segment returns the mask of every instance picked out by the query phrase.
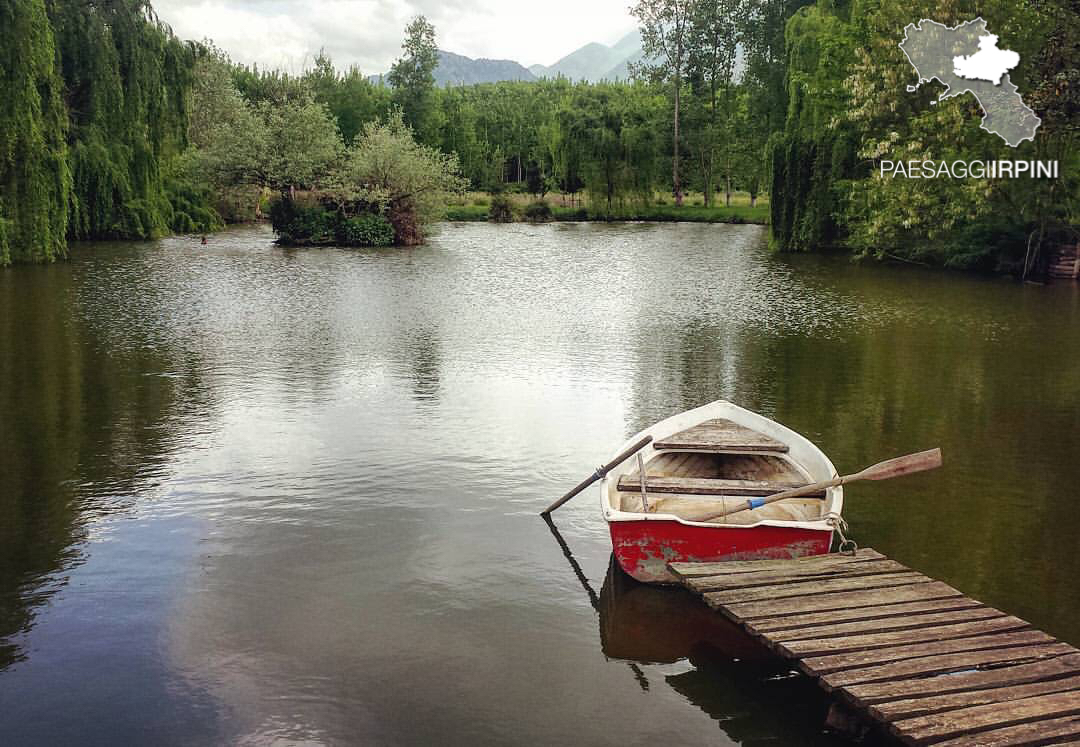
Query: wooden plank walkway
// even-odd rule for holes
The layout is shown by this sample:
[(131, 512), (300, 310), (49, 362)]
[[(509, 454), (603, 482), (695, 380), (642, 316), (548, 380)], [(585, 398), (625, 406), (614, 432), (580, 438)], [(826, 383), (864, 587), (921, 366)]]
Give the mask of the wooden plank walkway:
[(779, 655), (789, 659), (866, 722), (879, 725), (904, 743), (915, 745), (1011, 745), (1080, 744), (1080, 652), (1023, 621), (970, 598), (946, 584), (913, 571), (871, 549), (861, 549), (854, 555), (831, 554), (797, 559), (669, 564), (686, 588), (702, 595), (708, 605), (738, 624)]

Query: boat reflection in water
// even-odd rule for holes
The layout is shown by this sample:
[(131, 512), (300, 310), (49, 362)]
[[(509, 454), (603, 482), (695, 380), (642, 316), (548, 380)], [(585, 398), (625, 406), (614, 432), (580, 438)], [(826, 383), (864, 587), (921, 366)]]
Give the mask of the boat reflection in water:
[[(664, 683), (715, 720), (729, 738), (743, 745), (836, 745), (849, 743), (838, 736), (824, 728), (829, 702), (814, 682), (792, 671), (790, 667), (721, 615), (708, 607), (696, 596), (681, 588), (639, 583), (623, 572), (613, 556), (597, 602), (602, 651), (607, 657), (628, 662), (644, 689), (662, 677)], [(669, 665), (686, 660), (694, 668), (671, 674), (671, 667), (665, 666), (655, 675), (644, 665)]]
[(613, 555), (599, 597), (600, 636), (603, 653), (610, 658), (630, 660), (642, 663), (674, 663), (684, 659), (719, 658), (731, 660), (766, 661), (774, 660), (767, 650), (731, 622), (702, 603), (701, 599), (680, 587), (660, 586), (637, 582), (622, 571)]

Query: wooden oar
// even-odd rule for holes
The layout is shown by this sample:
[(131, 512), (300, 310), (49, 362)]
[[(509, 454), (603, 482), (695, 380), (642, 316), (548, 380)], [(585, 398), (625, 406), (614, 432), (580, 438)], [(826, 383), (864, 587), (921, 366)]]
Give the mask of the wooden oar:
[(550, 506), (541, 512), (541, 516), (546, 516), (570, 500), (596, 481), (603, 478), (613, 468), (627, 459), (653, 441), (652, 436), (646, 436), (618, 455), (614, 459), (598, 468), (595, 472)]
[(797, 497), (816, 492), (832, 487), (862, 480), (883, 480), (936, 468), (942, 465), (941, 450), (937, 448), (884, 461), (864, 469), (856, 473), (787, 490), (765, 497), (748, 499), (744, 504), (720, 511), (693, 517), (685, 517), (690, 521), (703, 522), (722, 517), (745, 510), (751, 510), (781, 500)]

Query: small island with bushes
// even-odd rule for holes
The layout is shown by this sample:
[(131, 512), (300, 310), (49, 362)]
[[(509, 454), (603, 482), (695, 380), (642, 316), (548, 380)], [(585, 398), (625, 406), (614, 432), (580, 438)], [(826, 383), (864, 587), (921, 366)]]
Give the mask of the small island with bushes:
[(338, 148), (335, 158), (328, 164), (320, 184), (308, 190), (298, 191), (291, 185), (280, 191), (271, 204), (270, 215), (279, 243), (291, 245), (385, 246), (417, 244), (423, 242), (427, 226), (441, 218), (447, 194), (463, 191), (467, 183), (459, 174), (457, 158), (416, 142), (398, 110), (385, 122), (371, 122), (366, 124), (351, 146)]

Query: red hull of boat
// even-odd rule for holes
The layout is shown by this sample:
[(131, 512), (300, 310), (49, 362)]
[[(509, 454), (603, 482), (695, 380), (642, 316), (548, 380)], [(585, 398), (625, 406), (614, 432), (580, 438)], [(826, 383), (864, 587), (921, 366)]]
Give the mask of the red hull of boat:
[(648, 583), (671, 583), (677, 581), (667, 568), (668, 562), (709, 562), (730, 560), (783, 559), (829, 553), (832, 531), (769, 526), (746, 528), (688, 526), (676, 521), (610, 521), (609, 526), (614, 554), (621, 568), (636, 580)]

